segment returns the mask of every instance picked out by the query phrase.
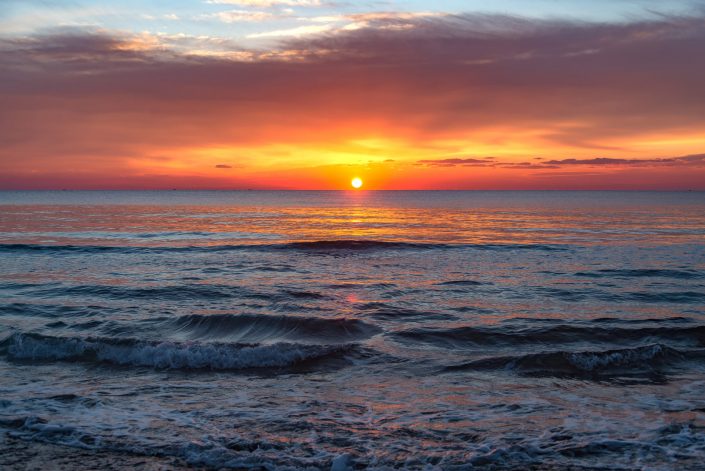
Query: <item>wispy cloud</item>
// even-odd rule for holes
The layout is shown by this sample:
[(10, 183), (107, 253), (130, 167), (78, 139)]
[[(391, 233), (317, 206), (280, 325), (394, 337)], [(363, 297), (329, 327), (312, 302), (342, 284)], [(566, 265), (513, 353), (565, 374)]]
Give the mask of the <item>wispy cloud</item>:
[(300, 38), (306, 36), (319, 34), (330, 31), (334, 28), (328, 25), (308, 25), (297, 27), (277, 30), (251, 34), (246, 37), (253, 39), (257, 38), (280, 37)]
[(202, 14), (199, 18), (205, 19), (216, 19), (225, 23), (250, 22), (261, 22), (273, 19), (279, 16), (268, 12), (243, 10), (229, 10), (231, 11), (226, 11), (203, 15)]
[(544, 163), (548, 165), (569, 166), (579, 165), (586, 166), (660, 166), (666, 165), (705, 166), (705, 154), (696, 154), (687, 156), (677, 157), (642, 159), (606, 158), (600, 158), (578, 159), (573, 158), (557, 160), (549, 160)]
[(139, 17), (142, 19), (155, 21), (153, 20), (163, 20), (163, 19), (172, 21), (176, 21), (181, 20), (181, 17), (174, 13), (166, 13), (168, 14), (157, 15), (157, 16), (150, 14), (141, 14)]
[(438, 12), (369, 12), (367, 13), (359, 13), (340, 15), (325, 15), (309, 17), (299, 17), (298, 19), (302, 21), (323, 22), (341, 22), (345, 21), (364, 22), (405, 21), (413, 21), (424, 18), (435, 18), (447, 16), (447, 14)]
[(493, 157), (479, 158), (457, 158), (425, 159), (417, 161), (417, 164), (433, 167), (454, 167), (463, 166), (492, 167), (514, 169), (554, 169), (564, 167), (577, 166), (600, 167), (604, 166), (621, 167), (627, 166), (640, 167), (684, 166), (697, 167), (705, 167), (705, 154), (696, 154), (687, 156), (660, 158), (607, 158), (603, 157), (579, 159), (574, 158), (545, 160), (541, 158), (535, 158), (538, 162), (529, 162), (509, 163), (500, 161)]
[(468, 166), (488, 166), (495, 165), (496, 163), (493, 158), (445, 158), (441, 159), (422, 159), (416, 163), (428, 166), (441, 167)]
[(29, 33), (50, 28), (65, 27), (77, 27), (96, 26), (100, 25), (103, 19), (107, 17), (125, 14), (124, 10), (119, 7), (78, 5), (72, 2), (60, 3), (45, 2), (32, 9), (24, 10), (16, 10), (8, 8), (8, 12), (3, 11), (2, 0), (0, 0), (0, 32), (5, 35)]
[(327, 3), (320, 0), (208, 0), (207, 3), (214, 4), (218, 4), (235, 5), (247, 7), (270, 7), (277, 6), (300, 7), (315, 7), (323, 5)]
[(297, 18), (299, 21), (306, 22), (328, 24), (332, 26), (327, 31), (345, 32), (368, 28), (380, 30), (395, 30), (410, 29), (419, 26), (419, 21), (432, 18), (441, 18), (449, 15), (436, 12), (370, 12), (366, 13), (360, 13), (341, 15), (302, 16)]

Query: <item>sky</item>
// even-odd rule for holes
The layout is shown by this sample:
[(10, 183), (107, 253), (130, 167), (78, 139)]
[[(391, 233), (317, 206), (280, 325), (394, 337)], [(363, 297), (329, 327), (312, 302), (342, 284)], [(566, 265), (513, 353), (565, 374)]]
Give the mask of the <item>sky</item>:
[(348, 189), (354, 176), (363, 179), (365, 189), (532, 189), (705, 190), (705, 0), (439, 0), (381, 1), (273, 0), (0, 0), (0, 189)]

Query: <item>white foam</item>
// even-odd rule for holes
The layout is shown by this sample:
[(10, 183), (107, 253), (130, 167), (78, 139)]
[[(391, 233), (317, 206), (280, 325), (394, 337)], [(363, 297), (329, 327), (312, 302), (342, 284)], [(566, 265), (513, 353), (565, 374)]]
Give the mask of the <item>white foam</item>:
[(592, 353), (588, 352), (572, 353), (567, 356), (568, 361), (576, 367), (585, 371), (592, 371), (606, 367), (643, 362), (647, 362), (655, 358), (664, 352), (664, 346), (657, 344), (646, 347), (609, 352), (600, 352)]

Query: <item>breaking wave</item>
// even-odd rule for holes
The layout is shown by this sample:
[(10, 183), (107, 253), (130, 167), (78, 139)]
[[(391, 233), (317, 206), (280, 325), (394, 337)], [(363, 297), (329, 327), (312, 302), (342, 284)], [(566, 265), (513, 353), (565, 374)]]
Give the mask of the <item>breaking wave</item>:
[(659, 372), (674, 367), (679, 363), (690, 360), (705, 358), (705, 350), (685, 351), (660, 344), (653, 344), (639, 347), (601, 351), (572, 352), (566, 351), (546, 352), (516, 356), (492, 357), (446, 367), (444, 371), (471, 370), (508, 370), (528, 375), (569, 376), (603, 376), (621, 374), (629, 375)]
[(291, 343), (259, 344), (227, 343), (167, 342), (147, 341), (132, 339), (58, 337), (26, 333), (15, 333), (2, 342), (2, 349), (10, 360), (59, 361), (69, 361), (113, 364), (118, 365), (151, 367), (159, 369), (187, 369), (232, 370), (258, 368), (278, 368), (289, 367), (306, 362), (322, 360), (335, 357), (340, 358), (355, 349), (353, 344), (339, 345), (306, 345)]
[(395, 332), (390, 335), (402, 340), (407, 340), (446, 347), (451, 346), (484, 346), (497, 345), (501, 346), (539, 343), (548, 344), (554, 343), (597, 342), (613, 343), (636, 342), (648, 343), (653, 341), (668, 340), (698, 346), (705, 346), (705, 325), (689, 326), (626, 328), (614, 326), (604, 327), (577, 325), (557, 325), (559, 326), (519, 328), (510, 329), (506, 326), (498, 327), (476, 327), (466, 326), (451, 328), (417, 328)]

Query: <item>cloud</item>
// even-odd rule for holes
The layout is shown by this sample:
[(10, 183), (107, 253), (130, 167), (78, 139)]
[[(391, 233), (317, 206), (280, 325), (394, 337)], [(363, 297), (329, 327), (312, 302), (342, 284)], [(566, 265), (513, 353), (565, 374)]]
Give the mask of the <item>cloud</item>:
[(548, 160), (540, 157), (535, 157), (540, 163), (525, 162), (515, 163), (506, 163), (499, 161), (492, 157), (478, 159), (472, 158), (460, 158), (426, 159), (418, 160), (417, 164), (435, 167), (474, 166), (519, 169), (539, 169), (560, 168), (566, 166), (590, 166), (594, 167), (607, 166), (613, 166), (617, 167), (628, 166), (651, 167), (678, 166), (705, 167), (705, 153), (678, 157), (642, 159), (638, 158), (606, 158), (602, 157), (581, 159), (572, 158)]
[(260, 22), (269, 20), (277, 17), (277, 16), (267, 12), (243, 10), (230, 10), (201, 16), (200, 18), (207, 19), (213, 18), (225, 23), (248, 22)]
[(447, 167), (452, 166), (485, 166), (494, 165), (495, 163), (492, 158), (484, 158), (480, 159), (472, 158), (447, 158), (443, 159), (422, 159), (416, 163), (429, 166)]
[(208, 0), (207, 3), (214, 4), (220, 4), (235, 5), (247, 7), (270, 7), (277, 6), (300, 7), (316, 7), (325, 5), (326, 3), (319, 0)]
[(224, 169), (230, 169), (234, 168), (230, 165), (223, 164), (222, 164), (215, 165), (215, 168)]
[(705, 166), (705, 154), (697, 154), (679, 157), (662, 158), (640, 159), (608, 158), (601, 158), (579, 159), (574, 158), (558, 160), (551, 160), (544, 162), (548, 165), (569, 166), (577, 165), (596, 166), (653, 166), (674, 165)]
[(246, 37), (253, 39), (256, 38), (279, 37), (302, 37), (310, 35), (314, 35), (329, 31), (333, 28), (328, 25), (306, 25), (308, 26), (303, 26), (285, 29), (271, 31), (251, 34)]
[(397, 30), (412, 29), (417, 27), (419, 21), (428, 18), (436, 18), (447, 17), (447, 14), (438, 12), (370, 12), (366, 13), (358, 13), (342, 15), (328, 15), (309, 17), (304, 16), (296, 18), (300, 21), (327, 24), (331, 26), (323, 31), (327, 32), (343, 33), (363, 29), (392, 30)]
[[(269, 149), (262, 161), (286, 161), (296, 149), (314, 147), (346, 154), (353, 140), (380, 138), (399, 144), (397, 149), (377, 149), (374, 158), (411, 162), (426, 160), (418, 170), (443, 172), (442, 166), (488, 166), (471, 171), (500, 171), (500, 164), (526, 168), (557, 166), (575, 171), (590, 166), (600, 169), (643, 166), (645, 171), (683, 171), (702, 178), (700, 146), (705, 144), (705, 89), (702, 85), (705, 67), (705, 19), (701, 17), (663, 17), (659, 20), (617, 24), (530, 20), (505, 16), (459, 15), (401, 19), (408, 28), (388, 28), (399, 19), (385, 18), (355, 30), (327, 30), (328, 22), (268, 33), (282, 39), (274, 49), (246, 50), (231, 40), (173, 35), (127, 35), (99, 30), (61, 29), (39, 35), (0, 39), (0, 162), (4, 174), (52, 174), (63, 168), (87, 166), (94, 172), (141, 174), (145, 160), (152, 155), (191, 155), (198, 149), (238, 147), (238, 155), (264, 155), (242, 149)], [(543, 164), (528, 165), (503, 159), (456, 162), (448, 160), (493, 155), (543, 155)], [(212, 169), (223, 158), (217, 154), (200, 167)], [(247, 167), (258, 156), (231, 163)], [(671, 160), (653, 161), (658, 156), (685, 155)], [(636, 159), (619, 163), (594, 159), (624, 159)]]

